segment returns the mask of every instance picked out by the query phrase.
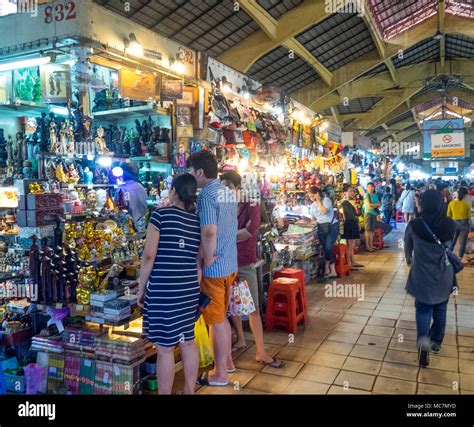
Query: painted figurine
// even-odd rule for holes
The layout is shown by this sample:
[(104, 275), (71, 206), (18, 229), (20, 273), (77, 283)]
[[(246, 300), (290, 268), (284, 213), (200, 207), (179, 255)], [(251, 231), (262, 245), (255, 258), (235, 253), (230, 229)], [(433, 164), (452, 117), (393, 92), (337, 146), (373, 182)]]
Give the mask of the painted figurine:
[(53, 119), (50, 123), (49, 127), (50, 137), (50, 152), (55, 154), (59, 154), (58, 149), (59, 149), (56, 131), (56, 124), (54, 120)]

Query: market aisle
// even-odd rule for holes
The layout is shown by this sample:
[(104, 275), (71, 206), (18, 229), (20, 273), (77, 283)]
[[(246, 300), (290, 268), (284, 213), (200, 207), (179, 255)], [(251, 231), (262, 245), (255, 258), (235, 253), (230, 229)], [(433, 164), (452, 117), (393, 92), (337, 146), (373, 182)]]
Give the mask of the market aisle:
[(413, 299), (404, 291), (408, 271), (400, 244), (403, 238), (404, 227), (393, 231), (386, 242), (390, 247), (374, 254), (364, 253), (357, 258), (366, 266), (364, 272), (357, 272), (346, 278), (337, 280), (338, 284), (365, 284), (365, 301), (358, 301), (354, 298), (325, 298), (324, 284), (311, 284), (307, 287), (309, 316), (308, 325), (299, 328), (293, 342), (289, 342), (288, 333), (277, 329), (265, 334), (266, 347), (270, 353), (285, 361), (285, 367), (281, 369), (263, 367), (254, 361), (255, 352), (251, 340), (251, 333), (247, 333), (249, 347), (235, 356), (238, 372), (230, 375), (231, 383), (226, 387), (203, 387), (197, 392), (204, 394), (259, 394), (263, 393), (286, 394), (430, 394), (474, 394), (474, 267), (467, 267), (460, 275), (460, 294), (449, 302), (446, 337), (441, 354), (432, 356), (429, 369), (419, 369), (417, 362), (415, 312)]

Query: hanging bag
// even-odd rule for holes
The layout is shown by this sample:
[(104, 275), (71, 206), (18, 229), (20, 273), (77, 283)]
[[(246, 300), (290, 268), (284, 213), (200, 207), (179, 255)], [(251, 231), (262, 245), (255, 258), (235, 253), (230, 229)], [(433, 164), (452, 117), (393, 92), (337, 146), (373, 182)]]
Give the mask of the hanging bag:
[(236, 280), (231, 287), (229, 308), (229, 312), (231, 316), (246, 316), (254, 312), (256, 309), (247, 281), (240, 281), (240, 282)]
[(455, 273), (456, 274), (463, 270), (464, 266), (458, 256), (457, 256), (445, 245), (439, 239), (426, 222), (423, 217), (420, 217), (422, 222), (426, 229), (431, 235), (437, 244), (443, 248), (445, 254), (446, 260), (447, 265), (451, 264)]
[(202, 368), (206, 367), (212, 364), (214, 360), (214, 357), (210, 340), (206, 324), (202, 316), (201, 315), (195, 324), (194, 332), (195, 334), (195, 343), (198, 348), (199, 352), (199, 356), (200, 366)]

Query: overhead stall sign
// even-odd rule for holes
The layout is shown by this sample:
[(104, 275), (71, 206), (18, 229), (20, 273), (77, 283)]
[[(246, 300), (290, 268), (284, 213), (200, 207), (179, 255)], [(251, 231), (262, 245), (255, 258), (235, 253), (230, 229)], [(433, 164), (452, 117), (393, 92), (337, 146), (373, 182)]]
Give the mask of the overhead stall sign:
[(440, 133), (433, 134), (431, 138), (432, 158), (449, 157), (463, 157), (465, 153), (465, 137), (464, 132), (439, 132)]
[(432, 135), (442, 132), (450, 133), (451, 132), (463, 132), (464, 124), (463, 119), (443, 119), (439, 120), (425, 120), (423, 123), (423, 152), (425, 156), (429, 156), (432, 152)]

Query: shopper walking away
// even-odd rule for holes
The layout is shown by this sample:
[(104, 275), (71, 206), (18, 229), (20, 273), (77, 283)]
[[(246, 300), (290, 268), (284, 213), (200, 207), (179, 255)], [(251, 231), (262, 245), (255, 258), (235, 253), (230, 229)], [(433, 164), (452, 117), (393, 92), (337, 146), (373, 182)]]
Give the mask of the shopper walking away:
[(132, 163), (122, 163), (121, 165), (123, 172), (125, 198), (128, 204), (128, 211), (131, 216), (138, 231), (145, 231), (145, 218), (148, 213), (147, 194), (146, 190), (140, 182), (138, 182), (138, 169), (136, 165)]
[(316, 219), (318, 226), (318, 236), (323, 248), (325, 256), (325, 270), (324, 275), (328, 278), (334, 278), (338, 276), (335, 269), (335, 258), (333, 252), (333, 247), (339, 234), (339, 222), (335, 217), (332, 203), (329, 197), (323, 195), (321, 189), (312, 186), (309, 191), (309, 197), (313, 202), (310, 210), (312, 217)]
[(360, 268), (364, 266), (355, 262), (354, 251), (356, 245), (356, 241), (360, 239), (360, 231), (357, 212), (354, 206), (350, 201), (354, 199), (356, 192), (352, 186), (349, 186), (346, 191), (343, 201), (341, 205), (343, 212), (344, 222), (343, 226), (344, 230), (342, 238), (347, 240), (347, 241), (351, 270), (356, 270)]
[(212, 299), (203, 312), (203, 317), (210, 330), (215, 359), (215, 367), (200, 378), (200, 385), (225, 386), (228, 382), (228, 369), (234, 371), (233, 363), (228, 367), (228, 362), (231, 357), (231, 328), (226, 316), (230, 295), (230, 288), (236, 276), (237, 270), (237, 203), (235, 194), (223, 185), (218, 179), (218, 166), (216, 158), (208, 151), (201, 151), (188, 158), (187, 165), (190, 172), (197, 180), (198, 187), (202, 189), (198, 198), (198, 213), (201, 225), (201, 232), (203, 264), (203, 271), (200, 289)]
[(459, 256), (464, 264), (467, 261), (463, 259), (465, 252), (468, 237), (471, 227), (471, 207), (466, 200), (468, 193), (467, 187), (460, 187), (458, 191), (458, 198), (449, 203), (447, 211), (447, 215), (455, 221), (456, 225), (456, 230), (451, 246), (452, 251), (455, 247), (459, 237), (460, 238), (459, 251)]
[(450, 295), (456, 285), (455, 273), (451, 264), (447, 260), (445, 250), (437, 244), (432, 235), (426, 228), (425, 223), (443, 244), (449, 244), (454, 236), (456, 225), (453, 220), (447, 217), (443, 211), (444, 202), (440, 193), (435, 190), (429, 190), (422, 194), (421, 203), (422, 212), (420, 217), (408, 223), (405, 234), (405, 255), (407, 264), (411, 266), (406, 287), (408, 293), (415, 297), (417, 333), (419, 363), (422, 368), (429, 365), (429, 352), (439, 353), (445, 334), (447, 307)]
[[(239, 194), (238, 219), (237, 247), (238, 259), (238, 281), (246, 280), (248, 284), (252, 298), (255, 304), (256, 310), (248, 316), (251, 331), (255, 341), (256, 349), (256, 362), (276, 368), (281, 368), (283, 363), (270, 355), (265, 350), (264, 346), (262, 321), (260, 314), (259, 293), (257, 276), (255, 264), (256, 260), (257, 235), (261, 224), (261, 207), (257, 200), (250, 200), (248, 196), (240, 197), (242, 178), (236, 171), (230, 171), (221, 176), (221, 181), (230, 189)], [(239, 316), (231, 316), (232, 322), (237, 333), (237, 341), (233, 349), (235, 350), (247, 347), (242, 324), (242, 318)]]
[(384, 218), (385, 223), (390, 223), (391, 217), (392, 219), (393, 207), (393, 196), (391, 192), (391, 189), (388, 185), (385, 189), (385, 193), (382, 197), (382, 210)]
[(373, 240), (375, 229), (376, 219), (377, 215), (377, 211), (380, 206), (377, 195), (375, 193), (375, 188), (373, 183), (367, 183), (367, 191), (364, 195), (364, 216), (365, 238), (366, 247), (367, 251), (372, 252), (376, 250), (373, 244)]
[(415, 206), (415, 192), (409, 183), (407, 183), (405, 189), (402, 194), (400, 198), (399, 203), (400, 208), (404, 215), (405, 222), (407, 223), (414, 218)]
[(438, 181), (436, 184), (436, 188), (438, 192), (440, 192), (441, 195), (443, 199), (443, 206), (444, 212), (446, 215), (449, 203), (452, 201), (452, 196), (447, 186), (442, 181)]
[(158, 394), (170, 394), (173, 386), (175, 361), (174, 348), (179, 345), (184, 368), (185, 380), (184, 394), (193, 394), (198, 373), (199, 363), (198, 352), (194, 342), (194, 327), (199, 298), (198, 268), (197, 261), (200, 244), (200, 226), (198, 217), (195, 213), (197, 182), (193, 176), (186, 174), (178, 177), (173, 181), (169, 193), (172, 206), (159, 209), (152, 213), (147, 230), (145, 247), (141, 265), (138, 298), (139, 306), (144, 307), (143, 320), (143, 330), (150, 340), (156, 344), (158, 356), (157, 363)]

